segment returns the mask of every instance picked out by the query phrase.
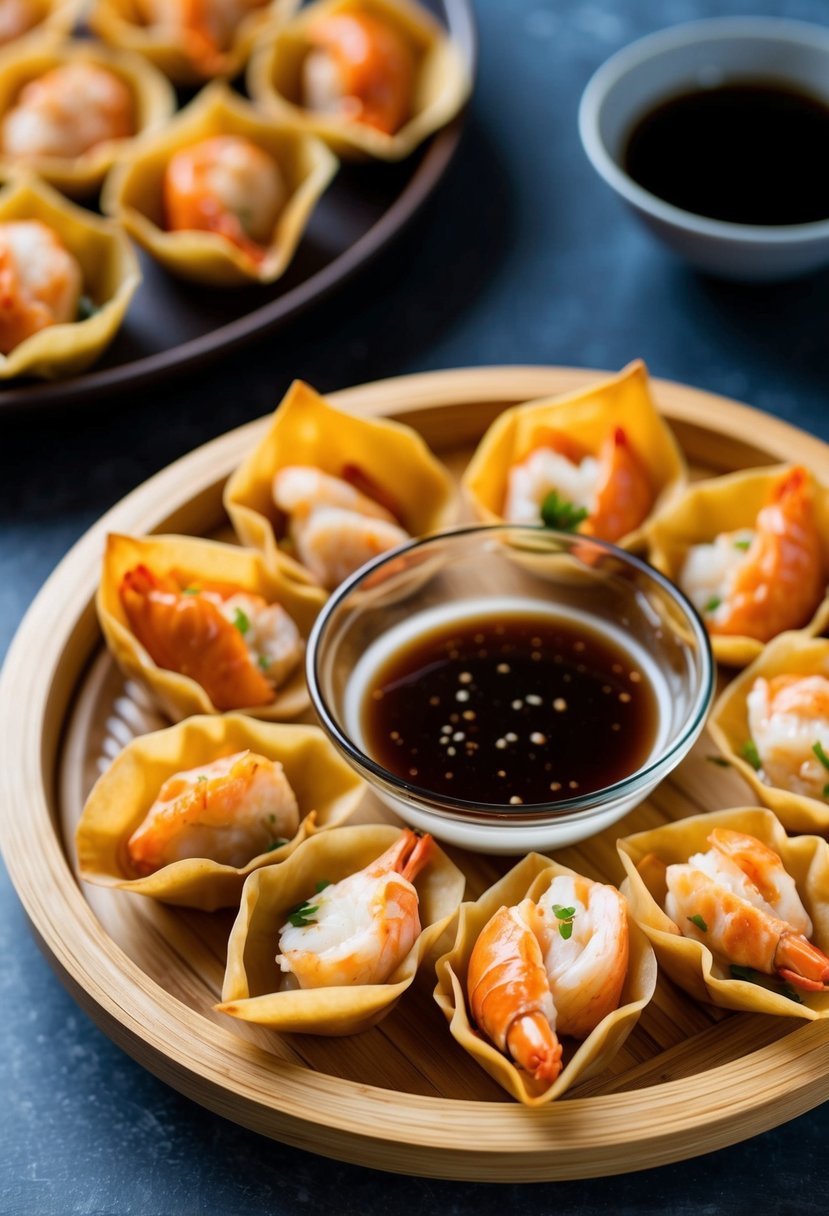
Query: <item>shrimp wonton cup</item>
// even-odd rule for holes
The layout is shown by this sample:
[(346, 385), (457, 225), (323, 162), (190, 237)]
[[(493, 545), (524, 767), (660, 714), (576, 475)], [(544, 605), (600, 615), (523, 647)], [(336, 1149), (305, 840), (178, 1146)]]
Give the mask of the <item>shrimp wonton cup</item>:
[[(178, 725), (132, 739), (97, 781), (85, 805), (76, 833), (76, 849), (81, 879), (98, 885), (120, 888), (168, 903), (208, 911), (237, 905), (247, 875), (263, 865), (276, 870), (308, 836), (343, 823), (355, 809), (365, 790), (362, 781), (338, 755), (320, 730), (312, 726), (262, 723), (239, 714), (220, 717), (193, 717)], [(270, 850), (251, 858), (245, 866), (236, 867), (198, 856), (176, 860), (147, 875), (138, 875), (131, 863), (127, 844), (170, 777), (246, 750), (281, 763), (299, 807), (299, 827), (291, 840), (276, 837)]]
[[(780, 635), (765, 647), (759, 657), (727, 686), (715, 704), (708, 722), (708, 729), (714, 741), (728, 761), (750, 785), (760, 801), (775, 813), (783, 826), (790, 831), (826, 833), (829, 828), (829, 800), (789, 790), (773, 784), (763, 771), (761, 757), (754, 742), (749, 724), (748, 697), (757, 679), (771, 680), (778, 676), (808, 677), (817, 675), (829, 679), (829, 639), (811, 637), (804, 633), (792, 631)], [(829, 784), (829, 770), (820, 776)], [(789, 738), (787, 746), (793, 746)]]
[(102, 140), (79, 155), (27, 155), (22, 162), (11, 154), (0, 151), (0, 177), (9, 178), (22, 167), (34, 172), (67, 195), (83, 198), (96, 191), (118, 156), (132, 154), (136, 137), (154, 132), (165, 125), (175, 110), (175, 95), (168, 81), (149, 64), (138, 56), (112, 49), (90, 41), (60, 41), (53, 35), (42, 35), (14, 44), (0, 55), (0, 123), (5, 120), (25, 86), (57, 68), (67, 65), (87, 64), (110, 73), (124, 86), (131, 100), (133, 132), (130, 136)]
[(557, 875), (571, 875), (575, 872), (538, 853), (530, 853), (475, 902), (462, 903), (454, 946), (438, 960), (435, 999), (448, 1020), (453, 1037), (511, 1095), (526, 1105), (539, 1107), (559, 1097), (575, 1083), (603, 1070), (621, 1047), (654, 993), (657, 971), (653, 951), (628, 912), (629, 964), (618, 1008), (603, 1018), (583, 1042), (564, 1039), (564, 1066), (552, 1085), (536, 1079), (519, 1067), (474, 1027), (467, 1000), (467, 972), (473, 948), (484, 927), (501, 906), (515, 906), (527, 897), (537, 901)]
[(622, 429), (650, 484), (652, 504), (640, 524), (613, 542), (631, 550), (643, 544), (643, 523), (667, 506), (684, 487), (688, 475), (682, 453), (668, 426), (657, 410), (650, 393), (647, 369), (640, 359), (628, 365), (617, 375), (586, 388), (554, 398), (521, 404), (505, 411), (491, 424), (478, 446), (462, 478), (462, 487), (477, 517), (485, 523), (503, 522), (510, 470), (545, 443), (545, 436), (554, 431), (586, 452), (596, 456), (616, 427)]
[(70, 33), (84, 5), (84, 0), (21, 0), (14, 12), (13, 17), (5, 17), (0, 26), (0, 38), (3, 46), (11, 44), (21, 37), (31, 34), (36, 30), (38, 34), (55, 33), (65, 36)]
[[(422, 141), (457, 115), (472, 89), (469, 74), (459, 50), (431, 14), (409, 0), (320, 0), (304, 8), (295, 18), (255, 47), (248, 69), (247, 84), (251, 96), (274, 115), (294, 123), (324, 140), (344, 159), (377, 158), (394, 162), (411, 154)], [(389, 132), (337, 112), (317, 112), (303, 105), (301, 80), (305, 60), (311, 48), (310, 28), (340, 14), (364, 14), (389, 26), (410, 50), (414, 67), (408, 115), (397, 129)]]
[[(307, 465), (339, 478), (347, 467), (359, 469), (385, 497), (396, 504), (402, 526), (414, 537), (449, 525), (454, 520), (455, 492), (450, 474), (429, 450), (422, 438), (408, 426), (390, 420), (362, 418), (332, 406), (305, 383), (296, 380), (280, 404), (262, 441), (230, 478), (225, 489), (224, 506), (241, 541), (263, 552), (268, 562), (289, 577), (307, 584), (317, 584), (313, 575), (285, 549), (286, 527), (273, 501), (272, 484), (276, 472), (285, 466)], [(329, 594), (317, 585), (315, 592), (320, 606)]]
[(366, 1030), (388, 1014), (412, 982), (419, 967), (457, 910), (466, 883), (463, 875), (434, 843), (430, 860), (413, 881), (418, 894), (421, 932), (406, 955), (384, 983), (299, 989), (279, 987), (284, 977), (276, 961), (279, 933), (291, 913), (312, 897), (319, 884), (338, 882), (378, 859), (401, 835), (400, 829), (383, 824), (349, 827), (308, 839), (283, 866), (265, 868), (250, 876), (245, 884), (240, 909), (229, 939), (227, 967), (219, 1011), (283, 1032), (347, 1035)]
[[(141, 142), (135, 153), (116, 167), (106, 183), (102, 198), (103, 210), (117, 217), (133, 238), (173, 275), (189, 280), (224, 287), (273, 282), (283, 274), (294, 255), (313, 210), (337, 169), (337, 162), (326, 147), (307, 133), (264, 117), (219, 82), (206, 88), (158, 134)], [(256, 258), (220, 232), (186, 228), (168, 230), (165, 225), (164, 186), (166, 168), (175, 154), (216, 136), (240, 136), (273, 159), (279, 170), (286, 194), (269, 239)]]
[(759, 808), (737, 808), (687, 818), (618, 840), (616, 845), (628, 876), (622, 886), (632, 914), (653, 945), (660, 966), (675, 983), (698, 1000), (733, 1010), (815, 1019), (829, 1016), (829, 992), (798, 992), (794, 998), (784, 994), (782, 981), (756, 973), (758, 981), (733, 977), (729, 965), (715, 957), (703, 942), (683, 935), (663, 909), (666, 892), (665, 865), (686, 863), (691, 855), (707, 849), (709, 833), (716, 827), (751, 834), (779, 854), (813, 923), (812, 942), (825, 952), (829, 949), (829, 843), (814, 835), (789, 837), (771, 811)]
[(301, 0), (270, 0), (250, 9), (239, 21), (228, 45), (211, 53), (204, 47), (201, 53), (194, 53), (184, 36), (172, 26), (153, 23), (143, 18), (141, 0), (96, 0), (89, 15), (89, 24), (96, 34), (107, 43), (142, 55), (178, 85), (196, 85), (214, 77), (232, 77), (242, 70), (257, 36), (265, 30), (282, 22), (296, 10)]
[(136, 256), (124, 232), (116, 225), (72, 204), (37, 178), (22, 175), (0, 192), (0, 223), (35, 220), (52, 229), (79, 265), (82, 277), (82, 296), (90, 305), (89, 315), (79, 316), (77, 320), (50, 325), (25, 338), (6, 355), (0, 354), (0, 380), (27, 374), (52, 379), (80, 373), (101, 355), (117, 333), (141, 277)]
[[(775, 465), (768, 468), (748, 469), (698, 482), (687, 490), (680, 499), (659, 516), (647, 529), (648, 561), (687, 593), (679, 580), (686, 557), (693, 546), (709, 543), (721, 534), (754, 528), (759, 512), (768, 505), (775, 489), (786, 475), (796, 471), (792, 465)], [(762, 653), (764, 643), (746, 635), (711, 632), (711, 647), (718, 662), (734, 667), (745, 667)], [(829, 490), (807, 475), (806, 482), (811, 489), (814, 517), (819, 541), (824, 582), (829, 578)], [(818, 621), (826, 601), (826, 588), (814, 604), (805, 611), (802, 620), (790, 623), (788, 629), (807, 628)], [(701, 614), (704, 622), (707, 616), (707, 605), (702, 605)], [(711, 601), (713, 612), (719, 606), (720, 600)], [(737, 547), (745, 547), (746, 541), (737, 541)]]
[[(149, 689), (168, 716), (175, 722), (192, 714), (216, 714), (222, 712), (195, 679), (157, 665), (133, 632), (119, 592), (126, 574), (143, 565), (157, 577), (173, 574), (183, 587), (217, 583), (262, 597), (269, 604), (279, 603), (293, 620), (304, 643), (319, 611), (319, 601), (311, 590), (268, 568), (260, 554), (231, 545), (187, 536), (154, 536), (135, 538), (115, 534), (108, 536), (97, 600), (98, 617), (110, 652), (124, 675), (138, 680)], [(277, 685), (272, 703), (250, 707), (233, 706), (251, 716), (281, 722), (299, 716), (309, 704), (301, 655), (283, 683)]]

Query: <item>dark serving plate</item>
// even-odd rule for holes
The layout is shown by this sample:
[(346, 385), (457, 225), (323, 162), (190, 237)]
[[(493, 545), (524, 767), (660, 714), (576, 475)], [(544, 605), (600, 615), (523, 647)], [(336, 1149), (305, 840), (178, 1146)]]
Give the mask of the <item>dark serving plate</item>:
[[(175, 280), (139, 249), (143, 280), (117, 338), (91, 370), (76, 377), (50, 382), (14, 380), (0, 390), (0, 411), (87, 400), (120, 387), (125, 388), (206, 361), (281, 324), (333, 290), (380, 251), (405, 226), (437, 186), (459, 143), (463, 119), (462, 114), (402, 163), (343, 164), (318, 205), (295, 256), (285, 275), (273, 285), (238, 289), (211, 289)], [(474, 73), (477, 35), (470, 0), (421, 0), (447, 27)]]

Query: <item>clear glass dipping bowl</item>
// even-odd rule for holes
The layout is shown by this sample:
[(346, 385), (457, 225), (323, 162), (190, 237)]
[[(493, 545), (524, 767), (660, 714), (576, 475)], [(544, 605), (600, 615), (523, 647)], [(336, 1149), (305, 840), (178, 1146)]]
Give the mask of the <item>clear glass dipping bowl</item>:
[[(434, 535), (397, 548), (363, 567), (333, 593), (318, 617), (307, 647), (307, 678), (312, 700), (322, 725), (336, 746), (390, 808), (406, 823), (443, 841), (480, 852), (512, 854), (567, 845), (602, 831), (638, 804), (680, 763), (702, 731), (714, 690), (714, 666), (706, 629), (690, 603), (674, 585), (640, 559), (603, 542), (532, 526), (476, 525)], [(511, 611), (539, 611), (568, 619), (581, 618), (589, 628), (614, 638), (635, 657), (654, 687), (660, 705), (655, 743), (642, 766), (621, 781), (584, 795), (552, 803), (517, 805), (465, 801), (422, 788), (385, 769), (363, 749), (360, 708), (371, 674), (396, 649), (439, 623)]]

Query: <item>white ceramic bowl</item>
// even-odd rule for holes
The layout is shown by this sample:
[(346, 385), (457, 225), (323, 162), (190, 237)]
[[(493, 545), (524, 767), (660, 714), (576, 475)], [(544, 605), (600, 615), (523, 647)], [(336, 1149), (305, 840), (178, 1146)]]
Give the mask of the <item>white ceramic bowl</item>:
[[(322, 724), (337, 748), (402, 820), (447, 842), (481, 852), (513, 854), (568, 845), (603, 830), (643, 800), (684, 757), (703, 728), (713, 689), (713, 665), (707, 634), (697, 614), (678, 589), (645, 563), (611, 545), (539, 527), (508, 525), (472, 525), (409, 543), (367, 564), (333, 593), (317, 619), (308, 644), (306, 670), (311, 697)], [(466, 801), (460, 788), (457, 797), (436, 793), (395, 775), (369, 755), (364, 744), (360, 710), (373, 675), (399, 646), (427, 633), (439, 623), (498, 617), (517, 611), (582, 622), (585, 628), (618, 640), (648, 675), (658, 702), (658, 729), (650, 752), (637, 770), (615, 784), (557, 802), (522, 806)]]
[(626, 140), (637, 119), (661, 102), (690, 90), (749, 80), (773, 81), (798, 88), (829, 103), (829, 29), (804, 22), (748, 17), (714, 19), (675, 26), (644, 38), (619, 51), (598, 69), (583, 92), (579, 113), (579, 129), (583, 146), (596, 171), (666, 245), (701, 269), (721, 277), (746, 281), (773, 281), (812, 271), (829, 262), (829, 217), (818, 222), (783, 226), (744, 225), (702, 217), (668, 203), (638, 185), (620, 166)]

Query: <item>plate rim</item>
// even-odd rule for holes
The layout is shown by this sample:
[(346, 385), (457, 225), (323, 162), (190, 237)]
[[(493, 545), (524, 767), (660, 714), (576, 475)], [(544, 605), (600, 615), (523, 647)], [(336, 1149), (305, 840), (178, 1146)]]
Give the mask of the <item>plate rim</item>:
[[(693, 1076), (623, 1093), (574, 1098), (532, 1112), (512, 1102), (485, 1102), (396, 1093), (282, 1062), (190, 1008), (147, 977), (108, 936), (82, 894), (59, 834), (56, 788), (63, 726), (75, 690), (99, 638), (92, 601), (105, 531), (159, 528), (209, 495), (269, 421), (263, 417), (216, 438), (161, 470), (125, 497), (83, 534), (45, 583), (13, 638), (0, 678), (0, 840), (9, 873), (39, 945), (73, 996), (107, 1035), (146, 1068), (199, 1103), (258, 1132), (325, 1155), (403, 1173), (472, 1180), (546, 1180), (607, 1175), (662, 1164), (733, 1143), (808, 1110), (829, 1095), (829, 1023), (798, 1026), (778, 1042)], [(475, 402), (507, 404), (595, 382), (603, 373), (579, 368), (518, 367), (459, 369), (394, 378), (329, 394), (334, 403), (369, 415), (410, 415)], [(699, 422), (706, 414), (734, 437), (763, 433), (789, 459), (806, 460), (829, 478), (829, 446), (798, 428), (721, 396), (654, 378), (653, 392), (670, 421)], [(756, 1079), (757, 1102), (738, 1106), (730, 1089), (738, 1072)], [(693, 1107), (681, 1127), (665, 1117), (681, 1091), (694, 1094)], [(243, 1096), (227, 1083), (228, 1065), (243, 1059), (248, 1089)], [(446, 1117), (447, 1107), (468, 1132), (474, 1125), (474, 1144), (459, 1145)], [(357, 1132), (347, 1106), (358, 1096), (365, 1115)], [(147, 522), (148, 505), (164, 501), (164, 510)], [(38, 678), (31, 679), (30, 654), (38, 653)], [(786, 1069), (778, 1068), (783, 1043)], [(603, 1138), (597, 1152), (597, 1125)]]

